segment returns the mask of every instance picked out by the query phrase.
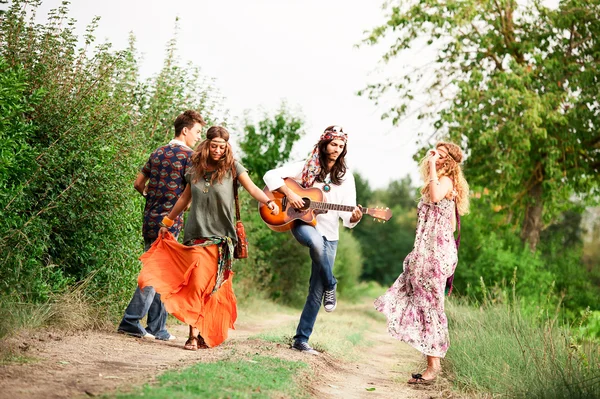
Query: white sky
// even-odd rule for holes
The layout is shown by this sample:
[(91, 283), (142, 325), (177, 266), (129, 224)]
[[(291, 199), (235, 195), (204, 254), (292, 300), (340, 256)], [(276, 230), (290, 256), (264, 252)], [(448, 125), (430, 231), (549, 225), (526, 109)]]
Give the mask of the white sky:
[[(81, 33), (94, 16), (102, 17), (95, 35), (100, 42), (107, 40), (117, 49), (126, 48), (129, 32), (133, 32), (137, 39), (137, 48), (143, 57), (141, 72), (143, 77), (152, 76), (160, 70), (164, 59), (166, 42), (173, 37), (175, 18), (179, 17), (178, 51), (182, 61), (190, 61), (201, 68), (206, 75), (216, 78), (216, 84), (225, 98), (225, 105), (230, 111), (232, 127), (245, 110), (276, 110), (284, 98), (292, 109), (300, 109), (306, 123), (306, 136), (297, 143), (293, 153), (294, 160), (300, 160), (310, 151), (325, 127), (333, 124), (342, 125), (349, 135), (348, 158), (349, 166), (368, 179), (372, 187), (384, 187), (391, 181), (410, 174), (414, 181), (418, 180), (417, 165), (411, 158), (416, 149), (416, 125), (408, 123), (394, 128), (389, 121), (380, 121), (381, 113), (369, 99), (355, 95), (356, 91), (377, 80), (371, 75), (386, 47), (353, 48), (365, 36), (363, 32), (383, 23), (384, 17), (380, 0), (228, 0), (221, 1), (163, 0), (112, 0), (92, 1), (74, 0), (70, 6), (71, 16), (77, 20), (77, 32)], [(43, 1), (38, 17), (45, 17), (47, 11), (60, 5), (60, 0)]]

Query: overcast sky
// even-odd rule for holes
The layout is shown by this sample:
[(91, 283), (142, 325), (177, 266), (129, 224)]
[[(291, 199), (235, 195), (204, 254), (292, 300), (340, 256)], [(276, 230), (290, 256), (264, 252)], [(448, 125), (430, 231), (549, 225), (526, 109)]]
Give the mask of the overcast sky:
[[(214, 77), (232, 117), (242, 117), (244, 110), (277, 109), (282, 100), (286, 100), (291, 108), (301, 110), (306, 124), (306, 135), (295, 147), (293, 157), (299, 161), (310, 151), (325, 127), (333, 124), (342, 125), (349, 135), (348, 158), (349, 166), (368, 179), (372, 187), (384, 187), (391, 181), (411, 174), (413, 180), (419, 178), (412, 156), (416, 150), (416, 127), (409, 124), (393, 127), (390, 121), (380, 121), (381, 111), (370, 100), (354, 94), (369, 82), (375, 81), (373, 75), (385, 47), (354, 47), (365, 36), (364, 32), (385, 21), (380, 0), (237, 0), (222, 1), (162, 0), (114, 0), (92, 1), (74, 0), (70, 6), (71, 16), (77, 20), (77, 29), (80, 34), (95, 15), (101, 17), (96, 36), (99, 41), (109, 40), (117, 50), (126, 47), (129, 31), (137, 37), (137, 48), (143, 57), (141, 72), (144, 77), (155, 75), (163, 65), (166, 42), (173, 37), (175, 20), (179, 16), (178, 50), (183, 61), (190, 61), (201, 68), (206, 75)], [(59, 6), (60, 0), (46, 0), (37, 17), (43, 18), (49, 9)]]

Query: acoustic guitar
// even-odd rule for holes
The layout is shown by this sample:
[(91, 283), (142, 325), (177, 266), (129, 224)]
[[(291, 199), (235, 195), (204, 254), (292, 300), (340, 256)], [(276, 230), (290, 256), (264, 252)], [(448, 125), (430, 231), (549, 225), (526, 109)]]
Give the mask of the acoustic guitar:
[[(278, 192), (271, 192), (267, 187), (263, 190), (267, 196), (279, 206), (280, 211), (278, 215), (273, 215), (268, 207), (264, 204), (259, 204), (259, 212), (261, 217), (268, 227), (277, 232), (281, 232), (289, 230), (298, 222), (303, 222), (316, 227), (317, 222), (316, 217), (319, 213), (324, 213), (330, 210), (336, 211), (351, 212), (356, 208), (353, 206), (343, 205), (324, 202), (324, 193), (319, 188), (304, 188), (294, 180), (287, 177), (284, 181), (287, 187), (302, 198), (304, 202), (304, 206), (298, 209), (288, 205), (286, 196)], [(388, 208), (368, 208), (360, 207), (363, 214), (366, 214), (378, 220), (387, 221), (392, 217), (392, 211)]]

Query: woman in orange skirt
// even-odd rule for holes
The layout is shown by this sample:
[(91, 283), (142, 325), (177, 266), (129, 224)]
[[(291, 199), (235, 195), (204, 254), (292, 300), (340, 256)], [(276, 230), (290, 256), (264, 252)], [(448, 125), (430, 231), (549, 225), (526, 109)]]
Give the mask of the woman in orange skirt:
[[(207, 139), (201, 142), (191, 158), (192, 167), (185, 176), (186, 188), (162, 224), (169, 227), (179, 214), (191, 205), (184, 227), (184, 245), (179, 244), (164, 226), (159, 232), (159, 238), (145, 254), (140, 257), (143, 267), (138, 278), (139, 287), (153, 286), (159, 294), (168, 312), (189, 325), (189, 337), (184, 346), (187, 350), (196, 350), (200, 347), (215, 347), (227, 339), (228, 329), (233, 328), (237, 316), (236, 301), (231, 284), (233, 252), (237, 239), (235, 230), (234, 177), (258, 201), (264, 203), (277, 215), (279, 208), (251, 180), (245, 168), (233, 158), (228, 132), (224, 127), (214, 126), (207, 131)], [(173, 166), (179, 161), (173, 158)]]

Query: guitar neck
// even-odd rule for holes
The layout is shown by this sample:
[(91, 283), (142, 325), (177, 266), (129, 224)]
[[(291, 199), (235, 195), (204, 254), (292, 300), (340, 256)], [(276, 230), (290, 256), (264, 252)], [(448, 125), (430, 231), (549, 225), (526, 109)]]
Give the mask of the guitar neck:
[[(324, 202), (312, 201), (311, 204), (311, 208), (315, 209), (324, 210), (328, 210), (348, 212), (353, 212), (356, 207), (354, 206), (336, 204)], [(367, 213), (367, 208), (359, 207), (363, 213)]]

